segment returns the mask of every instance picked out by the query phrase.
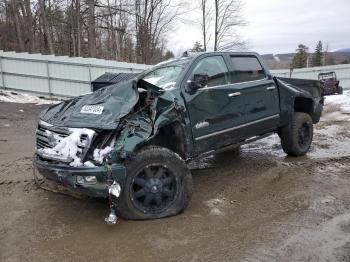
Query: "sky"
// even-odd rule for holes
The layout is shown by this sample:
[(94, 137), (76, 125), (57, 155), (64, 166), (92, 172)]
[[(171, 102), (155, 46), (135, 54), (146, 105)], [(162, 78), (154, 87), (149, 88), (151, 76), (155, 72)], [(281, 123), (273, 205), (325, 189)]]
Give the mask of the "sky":
[[(272, 53), (276, 54), (281, 53), (289, 53), (294, 52), (299, 43), (304, 43), (312, 52), (320, 39), (324, 44), (329, 43), (329, 50), (337, 50), (343, 48), (350, 48), (350, 0), (242, 0), (243, 4), (242, 16), (248, 24), (239, 30), (242, 38), (248, 42), (247, 49), (263, 54)], [(184, 51), (191, 48), (196, 41), (202, 42), (200, 26), (195, 21), (200, 19), (199, 12), (195, 3), (199, 1), (194, 0), (187, 3), (186, 9), (191, 10), (187, 12), (181, 22), (179, 21), (169, 33), (168, 38), (167, 47), (177, 55), (181, 54)]]

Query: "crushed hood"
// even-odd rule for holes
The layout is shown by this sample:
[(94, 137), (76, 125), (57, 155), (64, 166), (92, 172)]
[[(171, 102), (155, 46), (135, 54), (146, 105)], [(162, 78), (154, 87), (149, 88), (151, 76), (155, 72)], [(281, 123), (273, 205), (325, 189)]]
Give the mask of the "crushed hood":
[[(135, 80), (128, 81), (108, 86), (91, 93), (68, 100), (56, 105), (52, 106), (45, 110), (40, 115), (40, 119), (55, 126), (83, 128), (112, 129), (117, 128), (120, 119), (131, 111), (139, 99), (139, 95), (137, 89), (137, 81)], [(89, 113), (82, 111), (83, 107), (88, 105), (103, 107), (101, 111), (97, 113)]]

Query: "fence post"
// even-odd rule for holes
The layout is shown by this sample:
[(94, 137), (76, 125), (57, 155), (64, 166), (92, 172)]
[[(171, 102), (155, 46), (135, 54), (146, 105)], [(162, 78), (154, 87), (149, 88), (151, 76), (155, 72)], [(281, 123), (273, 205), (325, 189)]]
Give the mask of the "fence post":
[(51, 86), (50, 75), (49, 64), (49, 60), (47, 60), (46, 63), (46, 69), (48, 84), (48, 89), (49, 97), (53, 96), (52, 95)]
[(2, 56), (0, 56), (0, 67), (1, 75), (2, 83), (2, 87), (5, 91), (6, 88), (4, 75), (3, 68), (2, 60)]

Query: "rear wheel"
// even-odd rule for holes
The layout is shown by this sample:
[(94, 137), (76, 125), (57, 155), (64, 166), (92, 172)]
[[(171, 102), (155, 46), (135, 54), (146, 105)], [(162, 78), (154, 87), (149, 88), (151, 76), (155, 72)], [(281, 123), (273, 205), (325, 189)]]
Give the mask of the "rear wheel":
[(339, 94), (343, 94), (343, 88), (340, 86), (338, 86), (337, 89), (337, 93)]
[(279, 134), (281, 139), (281, 144), (283, 149), (286, 154), (294, 156), (301, 156), (306, 154), (310, 148), (312, 142), (313, 136), (313, 123), (310, 115), (305, 113), (295, 112), (292, 118), (290, 126), (283, 128)]
[(127, 176), (126, 181), (121, 194), (117, 202), (117, 213), (122, 217), (128, 219), (149, 219), (160, 218), (175, 215), (183, 211), (189, 203), (192, 192), (192, 178), (186, 164), (177, 154), (166, 148), (152, 146), (144, 149), (139, 152), (133, 160), (126, 162)]

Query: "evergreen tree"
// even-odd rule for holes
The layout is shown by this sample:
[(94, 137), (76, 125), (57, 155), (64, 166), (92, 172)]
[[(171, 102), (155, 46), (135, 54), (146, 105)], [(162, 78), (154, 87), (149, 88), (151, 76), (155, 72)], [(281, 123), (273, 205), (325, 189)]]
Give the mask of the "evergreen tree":
[(317, 45), (314, 53), (312, 59), (312, 66), (322, 66), (322, 60), (324, 55), (323, 54), (323, 46), (321, 41), (319, 41)]
[(293, 58), (292, 63), (292, 67), (295, 68), (302, 68), (307, 67), (308, 55), (308, 47), (302, 44), (299, 44), (298, 49), (296, 49), (296, 53)]
[(201, 43), (197, 41), (196, 41), (192, 49), (190, 50), (193, 52), (203, 52), (204, 50), (204, 49)]
[(174, 58), (174, 56), (173, 52), (172, 52), (168, 50), (168, 52), (167, 50), (165, 54), (164, 55), (164, 60), (168, 60)]

